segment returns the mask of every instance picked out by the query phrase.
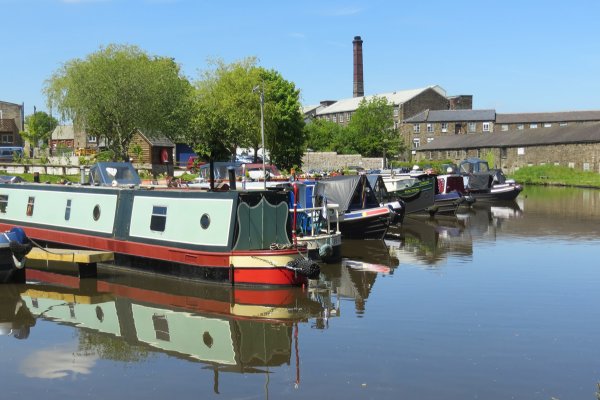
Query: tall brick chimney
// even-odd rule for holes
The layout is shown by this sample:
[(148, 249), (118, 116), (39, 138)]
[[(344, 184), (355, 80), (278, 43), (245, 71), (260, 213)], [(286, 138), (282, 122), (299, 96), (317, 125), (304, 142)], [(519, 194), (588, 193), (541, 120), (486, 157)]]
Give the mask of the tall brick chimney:
[(360, 36), (355, 36), (353, 42), (353, 62), (354, 66), (353, 81), (353, 97), (364, 97), (363, 65), (362, 44), (363, 42)]

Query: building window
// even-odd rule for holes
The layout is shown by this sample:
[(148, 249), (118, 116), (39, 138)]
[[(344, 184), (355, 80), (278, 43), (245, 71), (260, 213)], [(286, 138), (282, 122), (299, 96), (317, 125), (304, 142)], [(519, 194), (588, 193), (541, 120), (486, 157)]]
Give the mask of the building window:
[(339, 118), (339, 122), (342, 123), (344, 122), (344, 114), (340, 114)]
[(420, 139), (418, 138), (414, 138), (413, 141), (413, 148), (416, 149), (420, 147)]
[(8, 134), (3, 134), (1, 137), (1, 141), (3, 144), (8, 143), (12, 143), (12, 135)]
[(413, 132), (416, 133), (420, 133), (420, 124), (413, 124)]
[(96, 143), (97, 141), (97, 137), (95, 136), (90, 135), (89, 137), (88, 135), (88, 143)]
[(394, 108), (394, 109), (393, 113), (394, 117), (398, 117), (399, 113), (399, 109), (398, 108)]
[(476, 123), (474, 122), (469, 122), (468, 125), (468, 131), (469, 133), (476, 132)]
[(502, 159), (506, 159), (507, 157), (507, 148), (501, 148), (500, 151), (500, 155)]
[(434, 141), (434, 138), (430, 137), (428, 138), (427, 139), (427, 143), (430, 143)]
[(584, 164), (583, 162), (583, 171), (590, 171), (590, 163), (585, 162)]
[(164, 232), (166, 227), (167, 207), (163, 206), (153, 206), (153, 209), (151, 218), (150, 229), (153, 231)]
[(433, 124), (429, 123), (427, 125), (427, 131), (428, 133), (432, 133), (434, 131), (433, 126)]
[(517, 148), (517, 155), (524, 155), (525, 153), (525, 148), (521, 147), (522, 148)]
[(562, 122), (558, 125), (561, 126), (566, 126), (569, 124), (566, 122)]
[(538, 124), (536, 123), (531, 123), (530, 125), (530, 129), (536, 129), (538, 128)]
[(501, 126), (501, 130), (504, 131), (508, 131), (509, 127), (508, 124), (502, 124)]
[(448, 131), (448, 124), (447, 122), (443, 122), (442, 124), (441, 122), (441, 130), (444, 134), (445, 133)]
[(430, 151), (428, 153), (428, 159), (431, 160), (433, 159), (433, 153), (434, 152)]
[(482, 128), (483, 132), (489, 132), (490, 130), (490, 122), (483, 122)]
[(524, 124), (518, 124), (517, 129), (522, 130), (524, 129)]
[(548, 128), (552, 126), (552, 124), (550, 123), (544, 123), (544, 128)]
[(337, 115), (333, 115), (332, 117), (332, 121), (335, 123), (337, 123)]
[(350, 122), (351, 121), (352, 113), (347, 113), (347, 122)]

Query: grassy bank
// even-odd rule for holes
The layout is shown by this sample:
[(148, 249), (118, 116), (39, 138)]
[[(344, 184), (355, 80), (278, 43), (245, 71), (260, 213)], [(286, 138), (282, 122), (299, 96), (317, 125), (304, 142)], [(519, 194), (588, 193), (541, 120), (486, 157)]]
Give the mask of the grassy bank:
[(541, 166), (523, 167), (509, 176), (520, 183), (527, 184), (554, 185), (588, 187), (600, 188), (600, 174), (593, 172), (585, 172), (562, 166), (544, 165), (546, 166)]

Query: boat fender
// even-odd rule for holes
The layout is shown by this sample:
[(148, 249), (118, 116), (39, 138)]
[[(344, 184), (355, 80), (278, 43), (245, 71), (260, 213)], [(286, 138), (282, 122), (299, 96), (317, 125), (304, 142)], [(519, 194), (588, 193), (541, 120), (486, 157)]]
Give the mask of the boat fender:
[(327, 243), (320, 246), (319, 251), (319, 257), (322, 259), (324, 259), (332, 256), (333, 252), (333, 247), (329, 244)]
[(317, 279), (320, 273), (320, 269), (319, 265), (315, 262), (308, 259), (298, 258), (287, 263), (285, 267), (295, 272), (305, 276), (309, 279)]

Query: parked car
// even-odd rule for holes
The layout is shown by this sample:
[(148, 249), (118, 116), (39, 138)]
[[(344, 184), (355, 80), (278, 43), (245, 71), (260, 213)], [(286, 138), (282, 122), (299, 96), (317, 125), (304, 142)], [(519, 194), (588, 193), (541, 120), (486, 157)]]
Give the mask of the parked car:
[(24, 156), (23, 155), (23, 148), (21, 147), (10, 147), (6, 146), (8, 147), (0, 147), (0, 162), (13, 162), (15, 158), (15, 156), (20, 157)]

